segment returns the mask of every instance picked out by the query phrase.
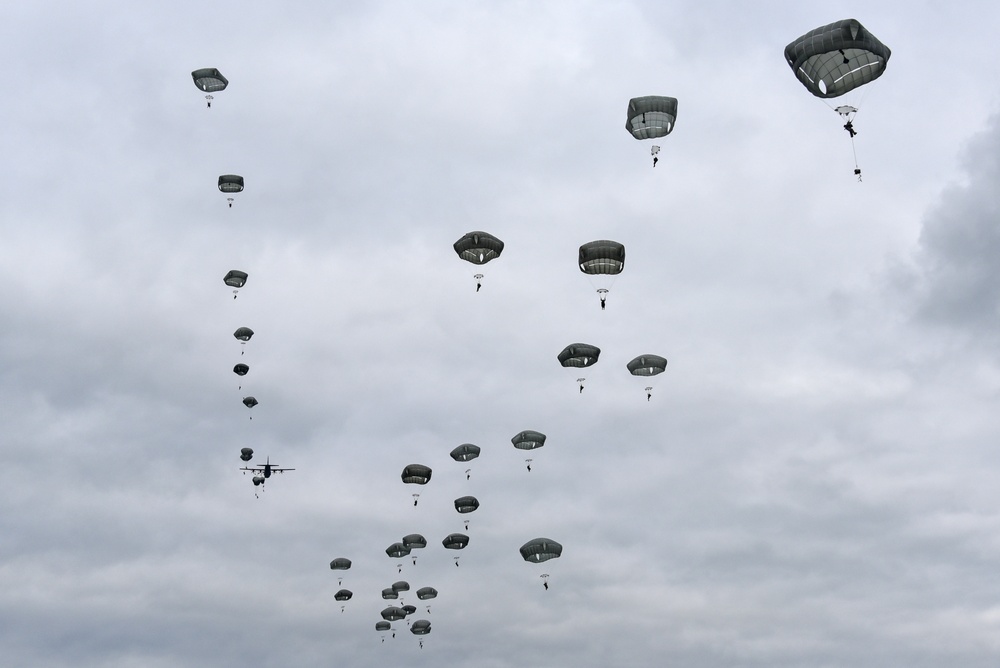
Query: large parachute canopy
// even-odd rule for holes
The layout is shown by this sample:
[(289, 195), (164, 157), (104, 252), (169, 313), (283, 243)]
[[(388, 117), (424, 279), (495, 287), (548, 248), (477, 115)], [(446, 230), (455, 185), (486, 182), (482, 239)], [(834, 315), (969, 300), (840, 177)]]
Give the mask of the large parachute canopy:
[(419, 600), (427, 600), (435, 598), (438, 594), (438, 592), (435, 588), (427, 586), (429, 587), (423, 587), (417, 590), (416, 594)]
[(527, 542), (519, 549), (520, 553), (525, 561), (540, 563), (560, 556), (563, 549), (562, 545), (555, 541), (547, 538), (540, 537)]
[(637, 376), (653, 376), (665, 371), (667, 364), (667, 359), (657, 355), (648, 354), (638, 356), (626, 364), (627, 368), (632, 375)]
[(457, 447), (451, 451), (450, 456), (456, 461), (465, 462), (477, 458), (481, 452), (481, 448), (473, 444), (467, 443)]
[(344, 589), (340, 589), (334, 596), (335, 600), (339, 601), (343, 601), (350, 600), (354, 594), (350, 590)]
[[(218, 178), (218, 187), (220, 191), (228, 195), (242, 192), (244, 188), (244, 179), (241, 175), (230, 174), (226, 175), (220, 175)], [(226, 198), (231, 209), (234, 200), (231, 196)]]
[(540, 432), (531, 430), (524, 430), (515, 435), (511, 440), (515, 448), (523, 450), (530, 450), (542, 447), (545, 443), (546, 435)]
[(195, 70), (191, 73), (194, 83), (201, 91), (206, 93), (207, 107), (211, 108), (211, 103), (214, 98), (210, 93), (222, 91), (227, 87), (229, 82), (221, 73), (217, 68), (203, 68)]
[[(503, 250), (504, 244), (501, 240), (487, 233), (480, 231), (474, 231), (468, 233), (454, 243), (453, 247), (460, 258), (476, 265), (482, 265), (499, 256)], [(482, 282), (483, 274), (479, 273), (473, 275), (477, 283), (476, 292), (480, 290)]]
[(417, 549), (426, 547), (427, 543), (426, 539), (420, 534), (410, 534), (403, 537), (402, 544), (409, 549)]
[(389, 587), (382, 590), (381, 594), (382, 598), (386, 600), (399, 598), (397, 591), (391, 587)]
[(239, 288), (242, 288), (245, 284), (248, 277), (248, 273), (238, 270), (230, 270), (224, 277), (224, 284), (233, 288), (234, 299), (236, 299)]
[(469, 544), (469, 537), (460, 533), (454, 533), (448, 535), (442, 542), (445, 548), (457, 550), (463, 549)]
[(881, 76), (892, 52), (855, 19), (845, 19), (815, 29), (803, 35), (785, 47), (784, 54), (786, 61), (802, 84), (816, 97), (825, 98), (838, 97)]
[(617, 275), (623, 270), (625, 258), (625, 246), (619, 242), (608, 240), (596, 240), (582, 245), (579, 249), (578, 262), (581, 271), (591, 277), (598, 277), (589, 279), (599, 295), (602, 310), (605, 310), (607, 294)]
[(401, 478), (404, 483), (411, 484), (418, 484), (422, 485), (427, 483), (431, 479), (432, 473), (432, 468), (419, 464), (412, 464), (405, 467), (401, 474)]
[(249, 408), (256, 406), (259, 402), (252, 396), (248, 396), (243, 398), (243, 404)]
[(561, 351), (557, 357), (560, 363), (563, 367), (579, 367), (577, 368), (589, 367), (597, 362), (601, 351), (598, 347), (589, 344), (579, 343), (575, 343), (569, 345)]
[(253, 330), (248, 327), (239, 327), (234, 333), (234, 337), (244, 343), (250, 340), (254, 333)]
[(245, 376), (249, 371), (249, 365), (242, 363), (238, 363), (233, 367), (233, 372), (239, 376)]
[(406, 556), (410, 553), (411, 549), (410, 547), (400, 542), (396, 542), (391, 545), (385, 550), (388, 556), (392, 558), (398, 558)]
[(243, 461), (250, 461), (253, 456), (253, 448), (245, 447), (241, 449), (240, 459)]
[(330, 568), (333, 570), (346, 570), (351, 568), (352, 563), (350, 559), (344, 558), (334, 558), (330, 563)]
[(397, 593), (411, 590), (408, 582), (404, 581), (397, 581), (392, 585), (391, 589)]
[(415, 620), (410, 627), (410, 631), (415, 635), (425, 635), (430, 633), (431, 629), (431, 623), (427, 620)]
[(463, 514), (473, 512), (479, 508), (479, 502), (477, 498), (473, 496), (465, 496), (455, 499), (454, 504), (457, 511)]
[(662, 137), (668, 134), (673, 130), (677, 113), (678, 103), (676, 98), (660, 96), (645, 96), (632, 98), (629, 102), (625, 127), (635, 139), (640, 140)]
[(381, 611), (381, 615), (385, 621), (396, 621), (404, 619), (406, 617), (406, 613), (401, 608), (394, 606), (389, 606)]

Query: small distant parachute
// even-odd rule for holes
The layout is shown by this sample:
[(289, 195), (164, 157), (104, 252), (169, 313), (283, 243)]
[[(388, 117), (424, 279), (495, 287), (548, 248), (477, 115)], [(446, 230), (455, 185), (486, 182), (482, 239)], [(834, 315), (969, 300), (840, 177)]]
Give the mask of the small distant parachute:
[[(241, 175), (230, 174), (228, 175), (220, 175), (218, 178), (218, 189), (225, 194), (230, 195), (244, 191), (244, 179)], [(234, 200), (231, 196), (226, 198), (231, 209)]]
[(335, 600), (340, 601), (346, 601), (352, 598), (353, 594), (350, 590), (344, 589), (340, 589), (334, 596)]
[[(597, 362), (600, 354), (600, 348), (589, 344), (575, 343), (568, 346), (561, 351), (557, 357), (561, 365), (568, 368), (582, 368), (591, 366)], [(583, 384), (584, 378), (578, 378), (579, 390), (581, 394), (585, 386)]]
[(480, 447), (470, 443), (466, 443), (457, 447), (451, 451), (450, 455), (455, 461), (464, 462), (469, 461), (480, 456), (481, 451)]
[(524, 430), (515, 435), (511, 440), (515, 448), (523, 450), (530, 450), (542, 447), (545, 443), (546, 435), (540, 432), (532, 430)]
[(406, 615), (405, 611), (398, 607), (394, 606), (389, 606), (381, 611), (381, 615), (383, 619), (390, 622), (404, 619)]
[(426, 539), (420, 534), (410, 534), (403, 537), (402, 544), (409, 549), (420, 549), (426, 547), (427, 543)]
[(410, 631), (415, 635), (425, 635), (430, 633), (431, 629), (431, 623), (427, 620), (416, 620), (411, 624)]
[(524, 560), (535, 563), (540, 563), (561, 556), (563, 548), (562, 545), (555, 541), (547, 538), (536, 538), (523, 544), (519, 551)]
[(465, 496), (455, 499), (454, 504), (457, 511), (463, 514), (473, 512), (478, 509), (480, 504), (477, 498), (473, 496)]
[(600, 277), (596, 285), (594, 279), (590, 279), (599, 296), (602, 310), (606, 307), (607, 294), (614, 282), (614, 278), (623, 271), (625, 259), (625, 246), (619, 242), (608, 240), (598, 240), (583, 244), (579, 249), (578, 262), (581, 271), (589, 276)]
[[(660, 374), (665, 371), (667, 364), (667, 359), (657, 355), (648, 354), (638, 356), (626, 364), (627, 368), (632, 375), (640, 377), (648, 377)], [(647, 401), (650, 399), (652, 386), (646, 387), (647, 397)]]
[(243, 461), (250, 461), (253, 456), (253, 448), (245, 447), (241, 449), (240, 459)]
[(230, 270), (224, 277), (224, 284), (233, 288), (234, 299), (236, 299), (239, 288), (242, 288), (245, 284), (248, 277), (248, 273), (238, 270)]
[(408, 582), (404, 581), (397, 581), (391, 586), (392, 590), (398, 593), (408, 591), (410, 590), (410, 586)]
[(417, 590), (416, 594), (419, 600), (427, 600), (432, 599), (437, 597), (438, 592), (435, 588), (427, 586), (429, 587), (423, 587)]
[(458, 533), (454, 533), (447, 536), (442, 542), (443, 546), (448, 549), (459, 550), (463, 549), (469, 544), (469, 537), (463, 534)]
[(238, 363), (233, 367), (233, 372), (239, 376), (245, 376), (249, 371), (249, 366), (243, 363)]
[(405, 466), (401, 474), (401, 478), (404, 483), (424, 485), (431, 479), (432, 473), (432, 468), (419, 464), (412, 464)]
[(416, 612), (416, 607), (412, 605), (409, 604), (401, 606), (401, 608), (404, 612), (408, 616)]
[[(249, 409), (251, 409), (259, 403), (253, 396), (248, 396), (243, 398), (243, 404)], [(252, 416), (250, 418), (252, 421)]]
[[(476, 265), (482, 265), (499, 256), (503, 250), (504, 244), (501, 240), (487, 233), (480, 231), (475, 231), (467, 233), (452, 245), (460, 258)], [(476, 292), (481, 289), (482, 274), (475, 274), (477, 283)]]
[(409, 555), (411, 548), (408, 546), (400, 542), (396, 542), (391, 545), (385, 550), (388, 556), (392, 558), (398, 558)]
[(334, 558), (330, 563), (330, 568), (333, 570), (347, 570), (351, 568), (352, 563), (350, 559), (344, 558)]
[(214, 98), (210, 93), (222, 91), (227, 87), (229, 82), (221, 73), (217, 68), (204, 68), (195, 70), (191, 74), (195, 85), (201, 90), (206, 93), (207, 107), (211, 108), (211, 102)]
[(398, 599), (398, 593), (393, 587), (389, 587), (382, 590), (381, 594), (382, 598), (386, 600), (393, 599)]
[(234, 337), (243, 342), (249, 341), (254, 334), (253, 330), (248, 327), (239, 327), (234, 333)]
[(387, 621), (380, 621), (375, 623), (375, 627), (376, 631), (383, 632), (389, 631), (391, 627), (390, 623)]
[[(678, 103), (676, 98), (660, 96), (646, 96), (633, 98), (629, 101), (625, 128), (636, 140), (653, 139), (666, 136), (673, 130), (677, 115)], [(654, 168), (657, 164), (660, 147), (654, 145), (651, 149)]]

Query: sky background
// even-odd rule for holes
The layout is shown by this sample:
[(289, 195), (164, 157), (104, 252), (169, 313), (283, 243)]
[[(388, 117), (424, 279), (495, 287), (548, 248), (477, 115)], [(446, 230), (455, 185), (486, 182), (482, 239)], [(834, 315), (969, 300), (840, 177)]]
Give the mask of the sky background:
[[(575, 666), (791, 667), (996, 666), (1000, 650), (1000, 450), (1000, 289), (997, 184), (1000, 179), (999, 5), (983, 2), (708, 3), (602, 2), (224, 3), (7, 3), (0, 11), (4, 94), (0, 106), (0, 443), (0, 651), (5, 666)], [(786, 44), (817, 26), (854, 17), (893, 50), (884, 77), (833, 104), (855, 104), (860, 184), (843, 121), (797, 81), (781, 55)], [(423, 649), (399, 621), (397, 638), (379, 639), (380, 591), (399, 579), (438, 589)], [(628, 99), (648, 94), (677, 97), (678, 118), (652, 170), (648, 147), (623, 129)], [(608, 238), (626, 245), (627, 260), (602, 312), (593, 286), (575, 265), (579, 245)], [(475, 292), (474, 266), (458, 259), (451, 244), (471, 230), (486, 230), (507, 244)], [(262, 494), (238, 471), (242, 446), (293, 471), (271, 479)], [(600, 346), (600, 361), (585, 371), (560, 368), (555, 356), (574, 341)], [(563, 543), (563, 557), (540, 565), (523, 562), (517, 547), (540, 535)], [(208, 109), (189, 72), (217, 66), (231, 82)], [(670, 366), (651, 382), (628, 375), (624, 364), (644, 352), (665, 356)], [(386, 557), (385, 547), (416, 531), (430, 542), (414, 563)], [(547, 433), (546, 446), (527, 455), (509, 443), (524, 428)], [(418, 489), (399, 480), (410, 462), (433, 467), (431, 483)], [(215, 181), (229, 172), (247, 179), (231, 209)], [(469, 548), (453, 553), (440, 544), (469, 518)], [(471, 466), (452, 461), (447, 453), (467, 441), (483, 448)], [(221, 279), (230, 268), (250, 274), (236, 301)], [(466, 493), (479, 497), (479, 511), (459, 516), (451, 502)], [(242, 325), (257, 332), (244, 347), (231, 334)], [(340, 610), (337, 576), (355, 596)], [(349, 572), (328, 569), (335, 556), (353, 560)], [(242, 382), (230, 369), (242, 360), (252, 368)]]

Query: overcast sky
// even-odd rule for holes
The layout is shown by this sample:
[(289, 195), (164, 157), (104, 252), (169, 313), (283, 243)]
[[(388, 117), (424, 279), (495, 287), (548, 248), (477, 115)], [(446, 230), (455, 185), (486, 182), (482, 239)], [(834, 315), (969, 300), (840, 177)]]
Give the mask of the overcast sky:
[[(7, 3), (0, 11), (4, 91), (0, 104), (0, 410), (0, 655), (5, 666), (189, 667), (216, 666), (692, 667), (996, 666), (1000, 650), (1000, 411), (1000, 205), (1000, 74), (995, 3), (491, 2), (226, 3)], [(842, 101), (857, 106), (855, 153), (836, 113), (801, 86), (783, 59), (784, 46), (811, 28), (853, 17), (893, 50), (885, 75)], [(384, 643), (374, 626), (385, 603), (379, 592), (400, 579), (441, 592), (430, 606), (404, 595), (433, 626), (421, 649), (403, 621)], [(675, 131), (659, 141), (635, 141), (623, 127), (630, 97), (667, 94), (680, 101)], [(622, 242), (628, 257), (602, 312), (594, 285), (575, 265), (578, 246), (600, 238)], [(501, 258), (479, 268), (458, 259), (451, 244), (476, 229), (505, 241)], [(242, 447), (294, 471), (269, 479), (262, 491), (239, 471)], [(584, 371), (560, 367), (556, 354), (576, 341), (601, 347), (600, 362)], [(540, 565), (523, 562), (517, 548), (536, 536), (562, 542), (563, 557)], [(189, 72), (217, 67), (231, 82), (208, 109)], [(670, 366), (652, 381), (627, 374), (626, 362), (646, 352), (665, 356)], [(385, 547), (416, 531), (429, 540), (415, 562), (387, 558)], [(524, 428), (548, 434), (544, 448), (525, 454), (509, 441)], [(429, 485), (403, 485), (399, 472), (411, 462), (434, 468)], [(231, 209), (215, 182), (229, 172), (245, 176)], [(471, 541), (462, 553), (440, 545), (465, 519)], [(454, 463), (447, 453), (464, 442), (483, 448), (471, 464)], [(230, 268), (250, 274), (236, 301), (221, 279)], [(451, 502), (466, 493), (479, 497), (480, 510), (459, 516)], [(232, 335), (241, 325), (256, 331), (244, 347)], [(354, 561), (348, 572), (328, 569), (335, 556)], [(342, 608), (332, 595), (343, 586), (355, 594)], [(243, 360), (252, 370), (241, 380), (231, 370)]]

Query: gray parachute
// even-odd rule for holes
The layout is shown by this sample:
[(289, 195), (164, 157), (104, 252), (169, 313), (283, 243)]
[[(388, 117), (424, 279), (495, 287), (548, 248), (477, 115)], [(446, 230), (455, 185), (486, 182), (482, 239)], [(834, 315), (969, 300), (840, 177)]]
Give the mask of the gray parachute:
[(473, 496), (465, 496), (455, 499), (454, 506), (458, 512), (464, 514), (473, 512), (479, 508), (479, 501)]
[(228, 85), (228, 81), (217, 68), (203, 68), (192, 71), (191, 75), (194, 83), (202, 92), (206, 93), (205, 97), (207, 102), (207, 107), (211, 109), (211, 103), (214, 98), (211, 93), (224, 90)]
[(453, 247), (460, 258), (474, 264), (481, 265), (486, 263), (499, 256), (503, 250), (504, 244), (501, 240), (487, 233), (480, 231), (474, 231), (466, 234), (454, 243)]
[(425, 635), (430, 633), (431, 629), (431, 623), (427, 620), (415, 620), (410, 627), (410, 631), (415, 635)]
[(241, 449), (240, 459), (243, 461), (250, 461), (253, 457), (253, 452), (252, 448), (245, 447)]
[(561, 544), (551, 539), (541, 537), (526, 542), (519, 550), (521, 555), (525, 561), (540, 563), (561, 556), (563, 548)]
[(383, 619), (390, 622), (404, 619), (406, 615), (405, 611), (398, 607), (394, 606), (388, 606), (380, 612)]
[(426, 547), (427, 543), (426, 539), (420, 534), (410, 534), (403, 537), (402, 544), (409, 549), (417, 549)]
[(423, 587), (417, 590), (416, 594), (419, 600), (427, 600), (432, 599), (437, 597), (438, 592), (435, 588), (427, 586), (429, 587)]
[(564, 367), (579, 367), (577, 368), (589, 367), (597, 362), (601, 351), (598, 347), (589, 344), (579, 343), (575, 343), (569, 345), (561, 351), (557, 357), (560, 363)]
[(404, 483), (424, 485), (431, 479), (432, 473), (432, 468), (419, 464), (412, 464), (405, 466), (401, 474), (401, 478)]
[(884, 73), (891, 51), (855, 19), (846, 19), (817, 28), (803, 35), (785, 47), (784, 54), (786, 61), (802, 84), (815, 96), (821, 98), (832, 98), (840, 96), (879, 77)]
[(451, 451), (450, 456), (456, 461), (465, 462), (477, 458), (481, 452), (481, 448), (473, 444), (467, 443), (457, 447)]
[(676, 98), (660, 96), (634, 97), (629, 101), (625, 126), (628, 132), (637, 140), (650, 139), (666, 136), (673, 130), (677, 114), (678, 103)]
[(460, 533), (454, 533), (447, 536), (442, 542), (443, 546), (448, 549), (459, 550), (463, 549), (469, 544), (469, 537)]
[(353, 594), (350, 590), (344, 589), (340, 589), (334, 596), (335, 600), (340, 601), (346, 601), (352, 598)]
[(627, 368), (630, 373), (635, 376), (653, 376), (665, 371), (667, 364), (667, 359), (657, 355), (648, 354), (638, 356), (626, 364)]
[(333, 570), (346, 570), (351, 568), (352, 563), (350, 559), (344, 558), (334, 558), (330, 563), (330, 568)]
[(608, 240), (597, 240), (580, 245), (578, 257), (579, 267), (582, 272), (589, 275), (617, 275), (623, 270), (625, 258), (625, 246), (619, 242)]
[(540, 432), (531, 430), (524, 430), (515, 435), (511, 440), (515, 448), (523, 450), (530, 450), (542, 447), (545, 443), (546, 435)]

